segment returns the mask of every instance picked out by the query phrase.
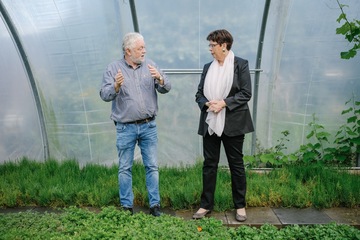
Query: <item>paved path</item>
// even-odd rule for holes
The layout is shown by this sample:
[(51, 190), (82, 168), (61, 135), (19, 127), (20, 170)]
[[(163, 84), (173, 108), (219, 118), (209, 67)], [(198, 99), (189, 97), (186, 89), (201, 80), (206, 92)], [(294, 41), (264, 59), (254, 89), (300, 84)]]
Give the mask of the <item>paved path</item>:
[[(212, 212), (209, 216), (221, 220), (225, 225), (233, 227), (244, 225), (258, 227), (266, 223), (268, 223), (280, 228), (288, 225), (292, 225), (296, 224), (301, 225), (328, 224), (326, 223), (337, 222), (335, 223), (350, 225), (360, 229), (360, 208), (335, 208), (319, 210), (312, 208), (299, 209), (297, 208), (281, 208), (259, 207), (251, 207), (246, 209), (248, 218), (247, 221), (240, 223), (235, 220), (234, 211), (218, 212)], [(0, 209), (0, 213), (12, 213), (28, 211), (45, 212), (55, 212), (59, 210), (53, 210), (53, 209), (37, 207), (24, 207), (20, 208), (14, 208)], [(185, 220), (191, 220), (194, 211), (186, 210), (174, 211), (170, 209), (163, 209), (162, 211), (166, 214), (179, 217)], [(148, 209), (141, 207), (134, 207), (134, 214), (140, 212), (148, 213)], [(93, 208), (88, 209), (94, 211), (99, 211), (99, 209)]]
[[(317, 210), (312, 208), (301, 209), (293, 208), (280, 208), (258, 207), (253, 208), (247, 208), (247, 221), (241, 223), (235, 220), (235, 211), (219, 212), (212, 213), (210, 216), (222, 220), (225, 225), (237, 227), (235, 226), (245, 225), (258, 227), (266, 223), (271, 224), (280, 228), (284, 226), (297, 224), (302, 225), (325, 224), (333, 222), (350, 225), (360, 229), (360, 208), (353, 209), (345, 208), (334, 208), (321, 210)], [(176, 215), (184, 218), (185, 219), (191, 219), (193, 212), (185, 211), (175, 211)]]

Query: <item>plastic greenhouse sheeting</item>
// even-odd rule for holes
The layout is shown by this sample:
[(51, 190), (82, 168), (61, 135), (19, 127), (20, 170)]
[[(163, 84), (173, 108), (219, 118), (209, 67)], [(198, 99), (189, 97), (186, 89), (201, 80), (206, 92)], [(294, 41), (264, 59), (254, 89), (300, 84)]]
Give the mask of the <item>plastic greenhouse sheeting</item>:
[[(222, 2), (211, 0), (159, 0), (155, 1), (137, 0), (135, 2), (139, 31), (144, 35), (147, 47), (147, 57), (152, 59), (168, 74), (173, 87), (170, 93), (159, 97), (159, 114), (157, 118), (159, 137), (159, 161), (161, 165), (174, 166), (184, 164), (193, 164), (202, 154), (201, 138), (197, 134), (199, 110), (195, 102), (195, 95), (203, 65), (213, 59), (208, 51), (206, 37), (210, 31), (221, 28), (227, 28), (234, 36), (233, 50), (235, 54), (249, 60), (253, 81), (256, 72), (260, 71), (259, 91), (257, 96), (256, 117), (257, 150), (275, 146), (283, 130), (290, 130), (288, 151), (292, 152), (307, 141), (308, 125), (314, 114), (330, 133), (336, 131), (344, 122), (341, 112), (345, 107), (345, 102), (355, 94), (359, 100), (360, 80), (359, 56), (349, 60), (340, 59), (340, 52), (348, 49), (349, 44), (342, 35), (336, 35), (336, 28), (342, 25), (335, 21), (341, 13), (336, 0), (271, 0), (261, 58), (261, 70), (255, 68), (265, 0), (227, 0)], [(0, 26), (0, 161), (14, 161), (24, 156), (41, 161), (47, 158), (64, 159), (75, 158), (82, 164), (91, 163), (110, 164), (117, 163), (114, 125), (110, 119), (111, 104), (103, 102), (98, 95), (103, 72), (108, 63), (122, 57), (121, 44), (125, 32), (134, 31), (132, 14), (129, 1), (115, 0), (52, 0), (0, 0), (2, 8)], [(360, 1), (348, 0), (344, 9), (349, 20), (360, 19)], [(251, 141), (255, 135), (247, 134), (244, 149), (244, 155), (251, 154)], [(220, 163), (227, 163), (223, 155)], [(138, 148), (135, 157), (140, 159)], [(249, 105), (254, 108), (252, 100)]]

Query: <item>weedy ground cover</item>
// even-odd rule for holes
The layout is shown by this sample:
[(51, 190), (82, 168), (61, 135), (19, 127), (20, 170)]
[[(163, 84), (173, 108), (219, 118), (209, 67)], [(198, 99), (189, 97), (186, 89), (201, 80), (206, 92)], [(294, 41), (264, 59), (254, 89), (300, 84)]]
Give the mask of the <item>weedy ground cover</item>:
[[(90, 164), (82, 167), (74, 160), (61, 161), (49, 160), (41, 163), (24, 158), (17, 162), (10, 162), (0, 165), (0, 207), (37, 206), (55, 207), (82, 206), (96, 207), (119, 206), (117, 166), (108, 167)], [(247, 169), (247, 206), (252, 207), (268, 206), (273, 207), (297, 207), (301, 208), (308, 207), (322, 208), (339, 207), (360, 207), (360, 177), (338, 168), (326, 167), (320, 164), (303, 164), (301, 165), (288, 165), (271, 171), (265, 174), (253, 173)], [(176, 210), (198, 208), (202, 186), (202, 166), (199, 162), (192, 166), (172, 168), (160, 168), (160, 182), (161, 206)], [(215, 211), (225, 211), (233, 208), (231, 193), (231, 184), (229, 171), (225, 168), (219, 169), (215, 197)], [(133, 184), (135, 199), (135, 205), (148, 207), (148, 198), (144, 179), (145, 175), (144, 168), (141, 163), (136, 163), (133, 168)]]
[(75, 207), (69, 207), (61, 213), (47, 213), (43, 214), (32, 212), (27, 212), (12, 214), (0, 214), (0, 239), (86, 239), (200, 239), (360, 239), (360, 231), (353, 227), (346, 225), (341, 225), (333, 223), (324, 225), (303, 226), (301, 227), (297, 225), (289, 226), (279, 229), (269, 224), (265, 224), (259, 228), (244, 226), (236, 228), (223, 226), (222, 221), (212, 218), (207, 218), (199, 220), (194, 220), (184, 221), (182, 218), (165, 215), (155, 218), (147, 214), (142, 213), (131, 215), (127, 212), (117, 210), (115, 207), (104, 207), (100, 213), (92, 212), (88, 210)]

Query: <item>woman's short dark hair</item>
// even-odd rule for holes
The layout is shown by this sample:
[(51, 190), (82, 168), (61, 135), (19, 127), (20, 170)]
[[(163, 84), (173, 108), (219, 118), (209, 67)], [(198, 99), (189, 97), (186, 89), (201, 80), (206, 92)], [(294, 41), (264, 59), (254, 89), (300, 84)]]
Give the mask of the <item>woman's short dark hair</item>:
[(207, 37), (207, 40), (215, 42), (219, 44), (227, 43), (227, 50), (230, 50), (232, 46), (233, 41), (233, 37), (232, 36), (227, 30), (223, 29), (219, 29), (219, 30), (212, 31)]

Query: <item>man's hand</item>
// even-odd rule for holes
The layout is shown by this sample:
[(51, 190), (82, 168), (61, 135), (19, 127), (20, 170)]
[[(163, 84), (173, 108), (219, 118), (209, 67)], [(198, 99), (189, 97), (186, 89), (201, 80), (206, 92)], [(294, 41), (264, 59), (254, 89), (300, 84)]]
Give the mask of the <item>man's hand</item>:
[(115, 91), (118, 93), (121, 86), (123, 85), (124, 81), (124, 76), (123, 76), (121, 71), (120, 68), (115, 76), (115, 82), (114, 87), (115, 85)]
[(149, 63), (148, 66), (150, 73), (153, 78), (158, 80), (160, 85), (163, 85), (164, 83), (164, 81), (162, 77), (158, 71), (155, 67), (150, 65)]

